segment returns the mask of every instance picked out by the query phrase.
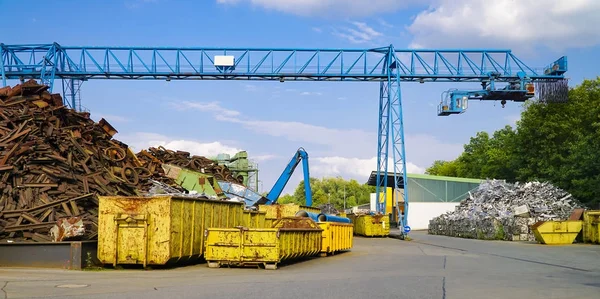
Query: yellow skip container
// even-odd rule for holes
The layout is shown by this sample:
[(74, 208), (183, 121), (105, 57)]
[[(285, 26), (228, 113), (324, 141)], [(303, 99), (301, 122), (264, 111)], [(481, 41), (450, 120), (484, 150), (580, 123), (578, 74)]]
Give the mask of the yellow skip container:
[(98, 249), (98, 258), (102, 263), (116, 265), (121, 264), (160, 265), (198, 261), (203, 253), (205, 239), (204, 230), (208, 227), (232, 227), (239, 226), (242, 222), (243, 203), (173, 196), (136, 197), (108, 196), (99, 198)]
[(285, 261), (318, 255), (322, 247), (322, 231), (316, 223), (310, 219), (289, 217), (276, 220), (273, 224), (273, 228), (248, 228), (244, 227), (232, 228), (206, 228), (206, 243), (205, 258), (210, 268), (217, 268), (223, 265), (245, 266), (250, 265), (264, 265), (265, 269), (277, 269), (278, 264)]
[(354, 225), (354, 234), (369, 237), (385, 237), (389, 236), (390, 230), (389, 217), (385, 217), (385, 215), (350, 215), (349, 217)]
[(302, 210), (318, 214), (321, 212), (319, 208), (311, 207), (301, 206), (297, 204), (276, 204), (272, 205), (259, 205), (259, 210), (266, 212), (266, 219), (278, 219), (286, 217), (291, 217), (295, 216), (298, 211)]
[(566, 221), (539, 221), (532, 225), (531, 227), (537, 241), (542, 244), (555, 245), (561, 245), (572, 244), (583, 227), (583, 221), (577, 220), (570, 220)]
[(334, 254), (338, 252), (350, 250), (353, 245), (353, 224), (349, 223), (331, 222), (319, 222), (318, 224), (321, 229), (323, 229), (322, 234), (322, 244), (320, 256), (325, 256), (329, 254)]
[(272, 220), (267, 223), (266, 218), (266, 212), (244, 210), (243, 213), (242, 223), (241, 225), (245, 227), (254, 228), (270, 228), (272, 224)]
[(586, 243), (591, 243), (600, 244), (600, 210), (590, 210), (584, 212), (583, 217), (584, 221), (583, 234), (583, 241)]

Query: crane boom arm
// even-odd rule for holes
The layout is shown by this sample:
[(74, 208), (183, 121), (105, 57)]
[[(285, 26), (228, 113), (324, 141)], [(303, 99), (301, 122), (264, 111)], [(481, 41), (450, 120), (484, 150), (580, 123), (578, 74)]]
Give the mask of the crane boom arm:
[(312, 195), (309, 178), (310, 178), (309, 173), (308, 155), (303, 148), (299, 148), (286, 167), (266, 197), (268, 201), (268, 204), (274, 204), (277, 200), (291, 177), (295, 169), (302, 159), (304, 174), (304, 180), (306, 201), (305, 206), (312, 206)]

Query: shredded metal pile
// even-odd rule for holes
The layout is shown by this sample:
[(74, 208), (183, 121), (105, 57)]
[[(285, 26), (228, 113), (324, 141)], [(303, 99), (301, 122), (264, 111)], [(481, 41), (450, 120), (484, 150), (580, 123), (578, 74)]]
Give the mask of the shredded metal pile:
[(497, 180), (489, 180), (483, 183), (456, 207), (455, 211), (444, 214), (431, 220), (429, 227), (429, 234), (443, 235), (467, 238), (486, 239), (519, 240), (534, 241), (534, 235), (529, 227), (537, 221), (558, 220), (568, 219), (573, 210), (583, 206), (564, 190), (555, 187), (549, 183), (533, 182), (512, 184)]

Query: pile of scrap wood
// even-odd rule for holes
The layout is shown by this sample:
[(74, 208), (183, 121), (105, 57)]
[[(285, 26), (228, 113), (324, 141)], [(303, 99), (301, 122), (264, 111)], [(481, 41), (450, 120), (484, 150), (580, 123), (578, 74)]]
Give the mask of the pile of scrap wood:
[(38, 84), (33, 79), (22, 84), (11, 87), (0, 88), (0, 240), (25, 241), (58, 241), (70, 239), (92, 239), (97, 238), (98, 196), (133, 195), (144, 195), (159, 182), (173, 190), (185, 191), (172, 180), (162, 175), (160, 163), (165, 162), (179, 164), (188, 159), (187, 167), (201, 166), (231, 179), (231, 173), (224, 167), (218, 167), (208, 163), (206, 158), (195, 156), (191, 158), (165, 150), (151, 150), (138, 154), (141, 160), (123, 143), (112, 138), (117, 131), (103, 119), (97, 123), (91, 120), (89, 113), (77, 112), (64, 106), (60, 95), (48, 93), (48, 86)]

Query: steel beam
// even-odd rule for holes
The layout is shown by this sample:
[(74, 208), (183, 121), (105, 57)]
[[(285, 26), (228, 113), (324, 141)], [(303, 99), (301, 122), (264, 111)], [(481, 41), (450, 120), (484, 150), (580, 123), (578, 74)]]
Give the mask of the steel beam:
[[(229, 48), (207, 47), (110, 47), (64, 46), (55, 43), (44, 45), (1, 45), (5, 50), (3, 71), (10, 80), (22, 76), (26, 78), (61, 79), (149, 79), (168, 80), (296, 80), (329, 81), (387, 81), (387, 73), (382, 74), (377, 71), (392, 54), (397, 62), (396, 68), (401, 81), (461, 82), (486, 80), (491, 72), (499, 73), (498, 83), (518, 79), (517, 72), (524, 72), (532, 79), (562, 79), (562, 74), (544, 74), (543, 69), (538, 70), (525, 65), (510, 50), (480, 49), (467, 50), (455, 49), (436, 50), (430, 49), (395, 49), (391, 46), (379, 48), (347, 49), (289, 48)], [(216, 56), (232, 56), (233, 65), (219, 65)]]
[(71, 242), (24, 242), (0, 243), (0, 267), (26, 267), (49, 268), (55, 268), (75, 270), (80, 270), (86, 267), (99, 265), (97, 257), (97, 241), (73, 241)]

